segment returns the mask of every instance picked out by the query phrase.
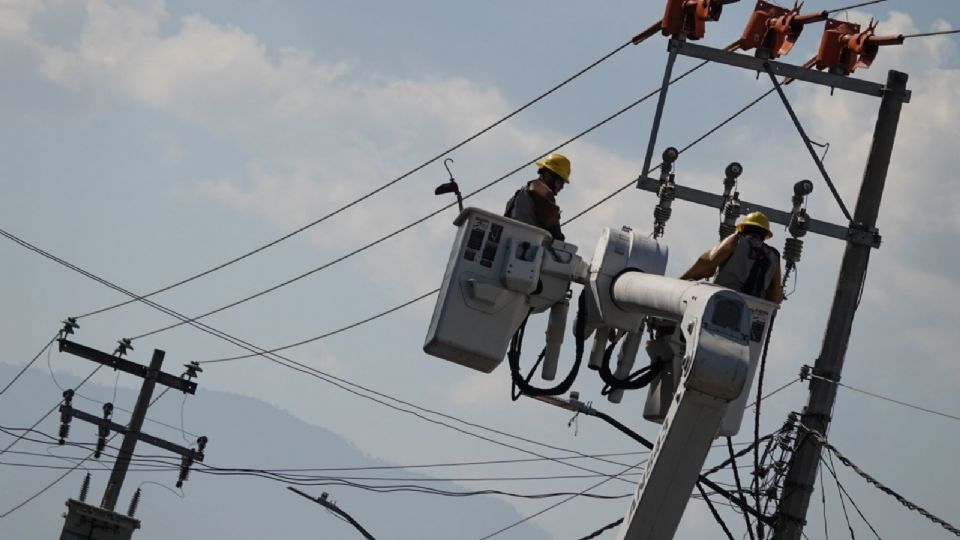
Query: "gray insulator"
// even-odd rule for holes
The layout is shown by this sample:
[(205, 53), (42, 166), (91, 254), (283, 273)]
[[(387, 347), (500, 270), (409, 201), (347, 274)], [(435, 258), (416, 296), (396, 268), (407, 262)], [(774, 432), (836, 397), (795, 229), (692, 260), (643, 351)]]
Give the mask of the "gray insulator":
[(91, 477), (89, 471), (84, 478), (82, 483), (80, 492), (79, 497), (79, 502), (85, 502), (89, 491)]
[(135, 492), (131, 500), (127, 514), (131, 519), (135, 514), (140, 500), (141, 494), (141, 490), (139, 487)]
[(720, 239), (723, 239), (734, 233), (736, 230), (736, 226), (726, 223), (721, 223), (719, 227), (719, 233)]
[(786, 239), (784, 247), (784, 259), (789, 263), (795, 264), (800, 261), (803, 247), (803, 240), (791, 237)]
[(659, 205), (655, 207), (654, 214), (655, 220), (660, 223), (666, 223), (670, 218), (672, 214), (672, 208)]

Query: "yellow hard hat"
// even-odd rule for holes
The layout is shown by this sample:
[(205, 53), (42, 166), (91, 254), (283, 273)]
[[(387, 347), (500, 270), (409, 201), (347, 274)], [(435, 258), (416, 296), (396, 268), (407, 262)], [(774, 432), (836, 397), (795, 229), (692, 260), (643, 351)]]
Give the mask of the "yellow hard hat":
[(770, 239), (773, 235), (770, 230), (768, 218), (761, 211), (755, 211), (746, 215), (737, 226), (737, 232), (743, 232), (743, 228), (750, 225), (758, 227), (766, 231), (765, 239)]
[(560, 154), (554, 153), (546, 156), (542, 161), (538, 161), (535, 165), (539, 168), (545, 168), (557, 174), (565, 183), (569, 183), (569, 178), (571, 170), (570, 161), (564, 156)]

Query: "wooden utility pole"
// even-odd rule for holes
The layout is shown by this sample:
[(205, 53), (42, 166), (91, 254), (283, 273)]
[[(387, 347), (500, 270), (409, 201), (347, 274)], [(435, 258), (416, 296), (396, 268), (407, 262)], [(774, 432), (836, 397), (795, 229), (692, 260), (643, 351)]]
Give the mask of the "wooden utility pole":
[[(133, 502), (127, 516), (113, 512), (138, 442), (142, 441), (180, 455), (181, 465), (177, 487), (185, 480), (190, 467), (196, 461), (203, 461), (207, 437), (198, 438), (198, 449), (190, 449), (141, 432), (155, 387), (159, 384), (191, 394), (195, 393), (198, 384), (192, 380), (199, 368), (188, 364), (187, 379), (163, 372), (161, 368), (165, 353), (161, 350), (154, 351), (149, 367), (126, 360), (117, 355), (112, 355), (60, 338), (59, 350), (141, 377), (143, 381), (129, 424), (125, 426), (111, 421), (112, 404), (105, 404), (103, 418), (72, 408), (73, 389), (65, 391), (61, 411), (60, 444), (68, 436), (71, 419), (76, 418), (98, 426), (99, 434), (95, 457), (99, 457), (106, 445), (106, 437), (111, 432), (125, 435), (119, 451), (100, 505), (95, 507), (84, 502), (90, 481), (86, 480), (80, 500), (69, 499), (65, 525), (61, 534), (61, 540), (129, 540), (134, 530), (140, 527), (140, 522), (132, 517), (137, 504)], [(118, 353), (125, 351), (130, 345), (122, 343)], [(139, 501), (139, 492), (133, 500)]]
[[(847, 242), (835, 293), (819, 356), (816, 361), (809, 387), (809, 398), (801, 416), (794, 452), (783, 487), (783, 492), (778, 509), (774, 540), (798, 540), (801, 536), (810, 499), (815, 484), (822, 448), (821, 439), (813, 434), (826, 437), (840, 379), (853, 322), (865, 280), (871, 247), (851, 242)], [(902, 106), (907, 96), (906, 85), (908, 77), (905, 73), (890, 70), (884, 89), (869, 155), (851, 226), (867, 232), (875, 230), (880, 205)]]

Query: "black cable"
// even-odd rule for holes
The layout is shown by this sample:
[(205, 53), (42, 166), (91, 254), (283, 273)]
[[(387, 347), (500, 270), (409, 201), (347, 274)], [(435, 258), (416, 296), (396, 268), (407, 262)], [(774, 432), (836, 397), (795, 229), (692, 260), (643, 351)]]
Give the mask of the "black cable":
[(826, 12), (830, 14), (866, 6), (884, 2), (887, 0), (871, 0), (873, 1), (868, 1), (829, 10)]
[(27, 364), (23, 366), (21, 370), (8, 382), (0, 392), (0, 395), (4, 394), (40, 357), (56, 340), (59, 335), (59, 333), (53, 336)]
[[(729, 455), (729, 459), (733, 473), (736, 487), (742, 498), (744, 491), (740, 477), (736, 461), (736, 455), (733, 446), (731, 437), (726, 437), (727, 446)], [(756, 540), (753, 531), (753, 525), (747, 513), (743, 513), (744, 518), (748, 534), (751, 540)], [(753, 471), (756, 475), (756, 466)], [(760, 509), (759, 504), (757, 504), (757, 508)], [(746, 503), (746, 500), (741, 501)]]
[(873, 526), (867, 519), (859, 507), (846, 490), (844, 486), (840, 483), (835, 469), (832, 465), (832, 456), (831, 459), (831, 463), (829, 466), (823, 459), (821, 455), (820, 461), (824, 466), (829, 471), (836, 481), (839, 489), (844, 496), (849, 500), (864, 522), (873, 533), (878, 540), (882, 540), (879, 534)]
[(579, 496), (583, 496), (593, 489), (629, 471), (639, 465), (639, 463), (624, 470), (614, 476), (606, 479), (592, 485), (580, 492), (573, 494), (567, 498), (510, 524), (479, 539), (480, 540), (487, 540), (530, 520), (567, 502)]
[[(399, 310), (438, 293), (440, 288), (438, 288), (374, 315), (362, 320), (347, 325), (314, 337), (303, 340), (265, 351), (268, 353), (273, 353), (304, 345), (310, 343), (341, 333), (372, 321)], [(253, 353), (249, 354), (202, 361), (198, 362), (199, 364), (220, 363), (259, 356), (263, 353)]]
[[(847, 526), (851, 536), (851, 540), (855, 540), (855, 535), (848, 514), (841, 484), (838, 477), (834, 475), (834, 477), (838, 490), (838, 497), (841, 503), (841, 506)], [(822, 473), (823, 469), (822, 467), (820, 471), (822, 491), (826, 492), (826, 487), (823, 481)], [(835, 468), (832, 462), (832, 454), (826, 454), (831, 462), (831, 469)], [(825, 464), (821, 458), (821, 462)]]
[[(61, 402), (59, 400), (56, 405), (52, 408), (33, 424), (29, 429), (32, 430), (59, 408)], [(100, 370), (102, 366), (98, 366), (74, 388), (75, 391), (85, 384), (92, 376)], [(15, 445), (18, 441), (22, 439), (24, 435), (21, 435), (8, 445), (4, 449), (0, 450), (0, 455), (2, 455)], [(24, 434), (27, 434), (26, 430)]]
[(954, 526), (912, 502), (890, 488), (880, 482), (864, 471), (845, 456), (835, 447), (831, 444), (820, 434), (810, 430), (811, 435), (820, 441), (823, 447), (827, 448), (831, 452), (845, 465), (853, 470), (866, 481), (881, 491), (893, 497), (905, 507), (918, 513), (929, 520), (939, 525), (956, 536), (960, 536), (960, 529)]
[(298, 229), (253, 250), (226, 262), (177, 282), (148, 293), (117, 304), (95, 310), (78, 317), (83, 318), (95, 315), (153, 296), (202, 277), (233, 264), (280, 243), (346, 210), (410, 176), (465, 145), (528, 108), (624, 49), (633, 42), (627, 41), (589, 65), (500, 119), (407, 172), (369, 192), (345, 205)]
[[(324, 264), (285, 281), (233, 302), (215, 309), (190, 318), (189, 321), (196, 321), (237, 306), (286, 286), (339, 263), (377, 245), (426, 221), (448, 209), (457, 205), (457, 202), (452, 202), (398, 229)], [(563, 147), (595, 130), (659, 93), (661, 89), (657, 89), (634, 101), (606, 118), (520, 166), (494, 180), (463, 196), (463, 200), (470, 198), (524, 169), (546, 155)], [(140, 334), (130, 339), (134, 340), (153, 335), (178, 327), (184, 324), (189, 324), (188, 320), (182, 320), (177, 323)], [(707, 63), (705, 61), (675, 78), (670, 84), (677, 82)], [(563, 223), (568, 223), (587, 211), (584, 211)]]
[[(754, 432), (754, 439), (756, 443), (754, 447), (754, 477), (756, 488), (754, 495), (755, 504), (757, 509), (760, 510), (760, 468), (759, 449), (760, 427), (762, 392), (767, 357), (769, 350), (770, 341), (772, 337), (777, 311), (773, 311), (769, 321), (759, 367), (755, 413)], [(764, 535), (762, 522), (758, 521), (757, 526), (758, 537), (762, 539)]]
[[(4, 513), (0, 515), (0, 519), (5, 518), (38, 497), (58, 483), (71, 473), (82, 466), (82, 464), (93, 456), (94, 452), (91, 451), (87, 457), (80, 461), (73, 467), (68, 470), (34, 494)], [(154, 399), (149, 404), (152, 405), (165, 395), (171, 388), (167, 387)], [(116, 437), (119, 433), (114, 432), (107, 441), (109, 441)], [(97, 371), (98, 367), (83, 382), (87, 380)]]
[[(351, 324), (336, 330), (292, 344), (270, 350), (269, 352), (276, 352), (319, 340), (359, 325), (407, 306), (422, 298), (417, 297), (385, 311), (366, 320)], [(681, 149), (681, 154), (714, 133), (763, 99), (774, 90), (770, 90), (744, 106), (712, 129), (708, 131)], [(579, 134), (556, 148), (563, 146), (616, 117), (660, 92), (658, 88), (616, 112), (600, 123)], [(635, 184), (635, 179), (587, 207), (563, 223), (564, 226), (581, 217)], [(253, 354), (202, 361), (200, 363), (224, 362), (253, 356), (262, 355), (262, 352)], [(671, 84), (675, 83), (707, 64), (705, 60), (672, 80)], [(494, 183), (499, 181), (529, 165), (531, 161), (499, 178)], [(452, 207), (454, 202), (440, 209), (443, 210)], [(427, 293), (423, 297), (435, 294), (439, 290)], [(470, 197), (481, 190), (477, 190), (463, 198)], [(157, 330), (162, 331), (173, 327)], [(487, 184), (483, 189), (493, 184)], [(654, 168), (651, 172), (656, 170), (659, 166)]]
[[(735, 540), (729, 529), (712, 502), (701, 484), (697, 482), (697, 486), (702, 498), (706, 503), (713, 516), (718, 523), (719, 524), (729, 540)], [(748, 532), (749, 530), (749, 519), (748, 522)], [(753, 537), (751, 533), (751, 540)]]
[[(351, 389), (344, 385), (353, 386), (362, 390), (435, 415), (452, 419), (461, 423), (527, 442), (558, 450), (576, 454), (581, 454), (575, 451), (549, 445), (468, 422), (452, 416), (418, 406), (380, 392), (375, 391), (344, 379), (337, 377), (275, 353), (266, 355), (263, 349), (197, 321), (189, 321), (190, 325), (212, 335), (252, 352), (257, 352), (272, 362), (324, 381), (356, 395), (396, 410), (410, 414), (429, 422), (447, 427), (456, 431), (499, 445), (540, 457), (547, 457), (540, 454), (470, 432), (424, 416), (413, 411), (398, 407)], [(1, 234), (32, 250), (115, 290), (131, 296), (135, 294), (74, 265), (0, 229)], [(147, 305), (182, 320), (186, 317), (151, 300), (141, 299)], [(564, 465), (593, 473), (598, 471), (563, 462)]]
[(819, 471), (821, 489), (821, 493), (823, 516), (824, 535), (825, 540), (829, 540), (828, 526), (827, 509), (825, 494), (826, 494), (825, 485), (823, 481), (822, 467)]
[(953, 29), (951, 30), (930, 32), (905, 35), (902, 36), (904, 39), (918, 37), (926, 37), (931, 36), (953, 34), (960, 33), (960, 29)]
[(819, 379), (823, 381), (832, 383), (837, 385), (866, 395), (920, 411), (944, 417), (950, 419), (960, 421), (960, 417), (915, 405), (901, 401), (875, 393), (850, 386), (846, 384), (811, 373), (809, 377)]
[(582, 537), (577, 540), (591, 540), (599, 536), (606, 531), (618, 526), (623, 522), (624, 518), (620, 518), (598, 529), (587, 535)]
[[(380, 395), (384, 395), (327, 374), (320, 376), (316, 373), (324, 373), (274, 353), (270, 355), (284, 360), (290, 364), (285, 363), (265, 355), (263, 349), (257, 348), (243, 341), (216, 330), (204, 324), (191, 320), (171, 310), (119, 287), (87, 271), (42, 250), (1, 229), (0, 234), (28, 249), (34, 251), (91, 279), (140, 301), (150, 306), (165, 312), (203, 331), (232, 343), (251, 352), (255, 352), (259, 349), (259, 353), (269, 360), (289, 368), (325, 381), (357, 395), (403, 411), (423, 418), (422, 415), (383, 403), (378, 400), (351, 390), (329, 379), (341, 380), (346, 383), (363, 389), (368, 392)], [(709, 130), (682, 149), (681, 153), (687, 150), (727, 124), (771, 93), (773, 88), (752, 101), (716, 126)], [(639, 99), (598, 124), (579, 134), (575, 138), (583, 135), (605, 123), (659, 92), (658, 90)], [(564, 223), (568, 223), (578, 218), (620, 192), (633, 183), (633, 182), (597, 202)], [(671, 84), (681, 79), (707, 63), (703, 62), (674, 79)], [(423, 419), (443, 425), (465, 433), (470, 433), (431, 419)], [(411, 405), (395, 398), (385, 396), (398, 402)], [(454, 419), (469, 425), (471, 424), (458, 419)], [(450, 416), (430, 411), (441, 416)], [(44, 418), (53, 412), (54, 407)], [(486, 439), (476, 434), (472, 435)], [(545, 457), (540, 455), (533, 453), (539, 457)], [(512, 448), (518, 449), (509, 445), (505, 445)], [(491, 184), (480, 189), (483, 190)], [(498, 441), (497, 444), (505, 444)], [(476, 190), (474, 194), (480, 191)], [(529, 453), (529, 451), (521, 450)]]

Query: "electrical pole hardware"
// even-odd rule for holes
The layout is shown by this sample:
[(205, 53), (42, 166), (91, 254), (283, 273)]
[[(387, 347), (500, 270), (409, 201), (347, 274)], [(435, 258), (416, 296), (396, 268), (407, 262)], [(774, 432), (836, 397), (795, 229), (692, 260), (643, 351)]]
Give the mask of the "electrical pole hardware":
[(110, 403), (104, 404), (102, 417), (78, 410), (72, 407), (73, 390), (65, 390), (63, 403), (60, 407), (61, 419), (58, 441), (63, 444), (68, 436), (72, 419), (76, 418), (98, 426), (98, 441), (94, 456), (98, 458), (105, 450), (108, 433), (123, 434), (123, 439), (99, 508), (85, 502), (90, 480), (86, 479), (79, 500), (70, 499), (67, 503), (68, 511), (60, 540), (129, 540), (141, 523), (132, 517), (139, 500), (139, 489), (135, 495), (127, 516), (114, 511), (121, 489), (132, 459), (137, 442), (141, 441), (181, 456), (181, 466), (177, 486), (181, 486), (186, 477), (190, 466), (196, 461), (203, 461), (207, 437), (198, 437), (196, 449), (188, 448), (142, 432), (142, 427), (156, 384), (192, 394), (196, 392), (197, 384), (193, 379), (199, 370), (194, 364), (187, 364), (187, 371), (180, 377), (161, 371), (165, 351), (155, 349), (148, 367), (120, 358), (128, 349), (132, 349), (128, 340), (122, 340), (114, 356), (68, 340), (63, 337), (59, 340), (59, 350), (142, 378), (143, 382), (128, 425), (124, 426), (110, 420), (114, 406)]

